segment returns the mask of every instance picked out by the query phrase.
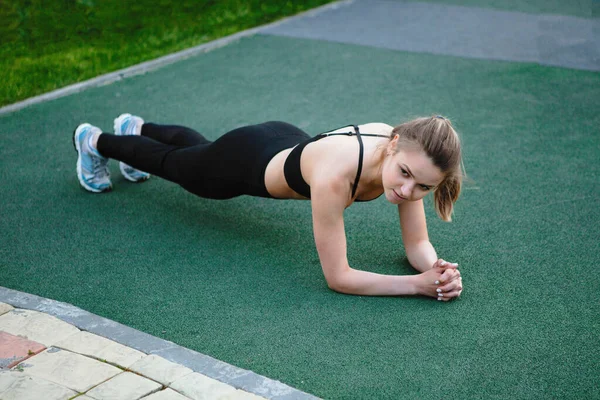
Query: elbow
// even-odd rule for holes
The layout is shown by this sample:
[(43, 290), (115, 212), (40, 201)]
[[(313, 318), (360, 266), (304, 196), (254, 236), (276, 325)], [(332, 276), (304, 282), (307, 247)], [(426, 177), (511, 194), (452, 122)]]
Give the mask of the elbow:
[(346, 287), (337, 283), (333, 283), (328, 281), (328, 288), (336, 292), (344, 294), (353, 294), (353, 292)]
[(327, 284), (330, 289), (336, 292), (347, 294), (353, 294), (353, 288), (347, 277), (348, 274), (344, 273), (339, 273), (334, 275), (326, 277)]
[(336, 280), (332, 278), (328, 279), (327, 278), (327, 282), (328, 288), (336, 292), (345, 293), (342, 291), (342, 287), (339, 283), (338, 280)]

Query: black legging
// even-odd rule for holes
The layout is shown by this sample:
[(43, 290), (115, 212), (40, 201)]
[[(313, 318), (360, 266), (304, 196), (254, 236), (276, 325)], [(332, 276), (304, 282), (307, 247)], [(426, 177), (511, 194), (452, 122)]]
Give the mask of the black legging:
[(239, 128), (229, 132), (212, 142), (203, 137), (200, 133), (186, 127), (145, 123), (142, 127), (140, 136), (119, 136), (103, 133), (99, 138), (97, 146), (98, 150), (103, 156), (125, 162), (135, 168), (163, 178), (178, 184), (188, 191), (202, 197), (214, 199), (227, 199), (242, 195), (248, 195), (272, 198), (265, 187), (264, 180), (265, 171), (268, 163), (277, 153), (310, 138), (308, 134), (296, 127), (284, 122), (273, 121)]

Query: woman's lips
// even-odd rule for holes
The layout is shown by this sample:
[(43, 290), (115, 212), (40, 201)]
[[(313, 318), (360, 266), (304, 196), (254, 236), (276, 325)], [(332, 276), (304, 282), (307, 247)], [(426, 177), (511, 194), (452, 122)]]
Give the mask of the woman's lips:
[(407, 200), (406, 198), (401, 196), (394, 190), (393, 191), (393, 192), (396, 196), (398, 199), (403, 200)]

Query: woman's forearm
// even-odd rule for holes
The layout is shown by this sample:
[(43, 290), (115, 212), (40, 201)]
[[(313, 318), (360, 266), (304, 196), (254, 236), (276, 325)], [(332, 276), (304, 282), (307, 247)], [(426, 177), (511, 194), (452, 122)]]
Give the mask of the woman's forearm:
[(408, 260), (415, 269), (420, 272), (424, 272), (432, 268), (432, 267), (437, 260), (437, 254), (431, 242), (427, 240), (423, 240), (412, 244), (405, 244), (405, 248)]
[(407, 276), (393, 275), (385, 275), (349, 268), (332, 279), (328, 284), (331, 289), (339, 292), (348, 294), (377, 296), (412, 295), (418, 294), (417, 285), (417, 276), (405, 275)]

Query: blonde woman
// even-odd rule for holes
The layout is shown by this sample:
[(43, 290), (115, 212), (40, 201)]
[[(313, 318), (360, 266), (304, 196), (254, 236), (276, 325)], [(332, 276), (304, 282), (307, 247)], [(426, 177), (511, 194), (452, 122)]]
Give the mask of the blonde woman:
[[(120, 170), (126, 179), (136, 182), (144, 181), (152, 174), (176, 183), (188, 191), (204, 198), (225, 199), (246, 195), (280, 199), (302, 199), (311, 201), (314, 237), (325, 279), (331, 289), (342, 293), (360, 295), (423, 295), (447, 301), (459, 296), (463, 289), (458, 265), (439, 259), (428, 237), (423, 198), (432, 191), (437, 214), (445, 221), (450, 221), (454, 203), (459, 197), (463, 177), (460, 140), (449, 120), (441, 116), (419, 118), (394, 127), (381, 123), (350, 125), (312, 137), (298, 128), (285, 122), (274, 121), (238, 128), (212, 142), (190, 128), (146, 123), (138, 116), (124, 114), (115, 119), (114, 134), (103, 133), (99, 128), (86, 123), (76, 127), (73, 139), (78, 156), (77, 173), (81, 186), (90, 192), (103, 192), (112, 189), (107, 163), (110, 158), (120, 161)], [(343, 213), (354, 201), (370, 201), (383, 195), (389, 203), (398, 207), (403, 242), (409, 262), (421, 274), (411, 275), (383, 275), (351, 268), (347, 258)]]

